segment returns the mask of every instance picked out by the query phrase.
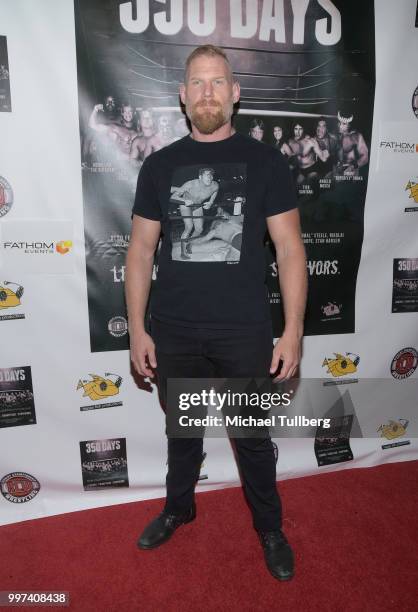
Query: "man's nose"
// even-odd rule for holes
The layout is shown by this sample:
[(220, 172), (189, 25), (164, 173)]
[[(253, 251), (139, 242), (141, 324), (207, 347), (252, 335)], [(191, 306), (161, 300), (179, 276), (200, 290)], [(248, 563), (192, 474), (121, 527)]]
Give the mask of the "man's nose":
[(204, 88), (204, 96), (207, 97), (212, 97), (213, 93), (213, 85), (211, 81), (209, 81), (205, 83)]

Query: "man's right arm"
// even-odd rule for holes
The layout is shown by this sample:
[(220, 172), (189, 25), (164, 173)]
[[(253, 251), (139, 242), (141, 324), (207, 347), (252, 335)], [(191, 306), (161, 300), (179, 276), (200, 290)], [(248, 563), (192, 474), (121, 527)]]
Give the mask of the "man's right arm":
[(130, 338), (131, 360), (136, 370), (143, 376), (153, 377), (153, 372), (148, 365), (154, 368), (157, 366), (155, 355), (155, 347), (151, 337), (146, 333), (144, 325), (145, 312), (150, 290), (155, 251), (160, 237), (161, 225), (159, 221), (147, 219), (134, 214), (129, 247), (126, 260), (125, 281), (125, 290), (128, 314), (128, 321)]
[(98, 123), (98, 113), (103, 111), (103, 104), (96, 104), (94, 107), (92, 112), (90, 116), (88, 124), (90, 128), (98, 132), (104, 133), (108, 133), (108, 126), (104, 124)]

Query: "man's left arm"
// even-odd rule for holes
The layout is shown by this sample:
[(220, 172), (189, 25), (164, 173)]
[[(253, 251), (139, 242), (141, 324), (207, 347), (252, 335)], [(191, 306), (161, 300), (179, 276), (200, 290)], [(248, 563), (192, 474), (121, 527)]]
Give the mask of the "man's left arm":
[(217, 186), (215, 190), (211, 195), (207, 202), (204, 205), (203, 203), (203, 208), (206, 210), (211, 208), (214, 201), (218, 194), (219, 190), (219, 184), (217, 184)]
[(279, 277), (280, 288), (284, 307), (285, 327), (282, 335), (274, 347), (270, 373), (275, 373), (279, 366), (279, 362), (282, 361), (282, 368), (274, 380), (288, 380), (295, 372), (299, 364), (301, 356), (301, 342), (303, 334), (303, 326), (307, 295), (307, 279), (305, 251), (301, 236), (299, 213), (298, 208), (267, 217), (267, 224), (270, 236), (275, 246)]
[(357, 149), (359, 156), (357, 160), (357, 165), (359, 168), (367, 164), (369, 160), (369, 153), (367, 145), (361, 133), (359, 133), (358, 136)]

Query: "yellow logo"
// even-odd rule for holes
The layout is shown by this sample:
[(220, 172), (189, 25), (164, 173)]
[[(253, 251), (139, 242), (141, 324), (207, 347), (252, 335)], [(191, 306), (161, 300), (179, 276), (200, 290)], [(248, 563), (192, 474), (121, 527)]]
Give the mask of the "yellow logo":
[[(328, 368), (326, 372), (331, 374), (335, 377), (339, 377), (351, 374), (357, 371), (357, 365), (359, 364), (360, 358), (359, 356), (351, 353), (348, 353), (344, 356), (338, 353), (334, 353), (336, 359), (325, 358), (323, 362), (322, 367), (326, 366)], [(353, 355), (354, 359), (350, 359), (349, 355)]]
[(15, 283), (4, 281), (4, 286), (0, 285), (0, 309), (4, 309), (18, 306), (22, 303), (20, 299), (23, 294), (24, 289), (19, 285), (15, 292), (6, 286), (11, 285), (17, 285)]
[(413, 199), (415, 203), (418, 203), (418, 183), (410, 180), (405, 188), (405, 190), (409, 190), (410, 192), (409, 198)]
[(409, 421), (405, 419), (399, 419), (398, 421), (390, 420), (385, 424), (380, 426), (376, 431), (381, 433), (381, 437), (385, 437), (387, 439), (392, 439), (396, 438), (401, 437), (406, 434), (406, 429), (408, 425)]
[(69, 252), (72, 247), (72, 241), (60, 241), (56, 243), (56, 251), (61, 254), (65, 254)]
[(82, 388), (84, 390), (83, 397), (87, 396), (92, 400), (97, 400), (116, 395), (119, 393), (119, 388), (122, 382), (122, 378), (118, 375), (109, 373), (105, 373), (105, 377), (112, 376), (116, 376), (116, 380), (112, 381), (111, 379), (102, 377), (94, 374), (89, 374), (92, 380), (79, 380), (77, 387), (77, 391)]

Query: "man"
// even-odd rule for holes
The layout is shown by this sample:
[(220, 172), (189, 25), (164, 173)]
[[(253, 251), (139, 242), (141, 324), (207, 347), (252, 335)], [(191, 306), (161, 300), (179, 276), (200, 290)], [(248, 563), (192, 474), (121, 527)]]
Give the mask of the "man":
[[(186, 252), (186, 247), (188, 239), (194, 239), (201, 235), (203, 228), (204, 216), (203, 209), (207, 210), (210, 209), (218, 193), (219, 187), (219, 183), (214, 180), (214, 172), (212, 168), (201, 168), (199, 171), (199, 178), (187, 181), (180, 187), (171, 187), (171, 200), (185, 202), (179, 206), (184, 223), (184, 230), (181, 235), (180, 246), (181, 244), (181, 259), (185, 260), (190, 259)], [(173, 259), (175, 245), (173, 240)]]
[(295, 169), (298, 185), (318, 178), (318, 169), (316, 163), (318, 159), (325, 163), (329, 156), (329, 152), (325, 150), (321, 150), (316, 140), (304, 134), (304, 128), (298, 122), (294, 126), (294, 137), (289, 140), (289, 146), (292, 152), (292, 156), (296, 162)]
[[(84, 136), (82, 150), (83, 167), (87, 167), (91, 166), (96, 162), (105, 161), (107, 152), (108, 144), (104, 131), (99, 133), (95, 129), (90, 127), (91, 116), (89, 122), (89, 127)], [(113, 95), (107, 95), (104, 99), (104, 104), (99, 104), (94, 107), (92, 114), (94, 117), (93, 123), (106, 126), (117, 121), (116, 112), (116, 102)]]
[(251, 121), (249, 135), (253, 138), (259, 141), (263, 141), (264, 133), (265, 128), (264, 123), (261, 119), (256, 118)]
[[(126, 287), (132, 363), (141, 376), (153, 377), (156, 367), (161, 398), (166, 404), (167, 378), (196, 377), (264, 377), (278, 372), (280, 360), (283, 364), (276, 378), (289, 379), (295, 372), (299, 362), (306, 294), (306, 263), (293, 187), (286, 162), (276, 149), (235, 132), (231, 123), (234, 105), (239, 99), (240, 88), (233, 76), (227, 57), (222, 50), (209, 44), (196, 48), (187, 59), (184, 83), (180, 87), (180, 97), (192, 125), (192, 134), (147, 157), (141, 169), (133, 212), (131, 239), (127, 257)], [(172, 175), (187, 174), (188, 168), (199, 164), (219, 170), (219, 174), (235, 176), (235, 168), (240, 167), (239, 174), (247, 179), (242, 240), (239, 260), (233, 262), (219, 261), (189, 263), (172, 259), (171, 222), (168, 213)], [(268, 435), (260, 438), (238, 438), (234, 440), (246, 495), (264, 552), (269, 572), (280, 581), (293, 577), (293, 553), (281, 529), (281, 506), (276, 485), (276, 469), (273, 443)], [(168, 438), (167, 496), (164, 510), (145, 528), (138, 542), (140, 549), (151, 549), (167, 541), (181, 525), (196, 517), (194, 490), (199, 474), (203, 451), (203, 438)], [(286, 321), (283, 335), (273, 348), (270, 312), (265, 283), (264, 237), (266, 226), (275, 245)], [(154, 253), (162, 230), (163, 236), (156, 287), (151, 298), (151, 336), (144, 329), (144, 315), (150, 287)], [(242, 184), (239, 194), (244, 197)]]
[(349, 117), (345, 117), (338, 111), (337, 118), (338, 116), (339, 142), (337, 171), (335, 172), (339, 175), (350, 176), (359, 176), (359, 169), (366, 165), (369, 160), (369, 154), (367, 145), (362, 134), (356, 130), (351, 129), (350, 125), (353, 119), (353, 114)]
[(283, 128), (279, 125), (275, 125), (273, 128), (274, 146), (281, 151), (282, 154), (288, 157), (292, 157), (292, 152), (289, 146), (286, 142), (284, 136)]
[(139, 111), (138, 132), (132, 144), (130, 156), (131, 161), (135, 161), (139, 163), (151, 154), (151, 153), (160, 149), (161, 145), (159, 141), (156, 137), (155, 125), (153, 111), (149, 108), (144, 108)]
[(320, 117), (317, 122), (314, 139), (316, 140), (321, 151), (326, 151), (328, 155), (327, 160), (319, 159), (317, 165), (320, 176), (330, 175), (335, 164), (337, 149), (337, 140), (334, 134), (328, 132), (327, 122), (324, 117)]
[(158, 119), (157, 123), (158, 127), (157, 133), (155, 134), (156, 144), (155, 150), (159, 150), (159, 149), (169, 145), (175, 140), (175, 136), (173, 134), (173, 128), (171, 122), (170, 116), (166, 114), (161, 114)]
[(220, 261), (239, 261), (242, 242), (243, 220), (243, 216), (239, 215), (233, 216), (219, 206), (217, 209), (217, 219), (213, 221), (209, 230), (205, 236), (197, 238), (194, 241), (187, 244), (186, 250), (196, 261), (196, 256), (202, 261), (208, 261), (212, 259)]
[(99, 122), (99, 113), (104, 113), (103, 105), (99, 104), (95, 106), (89, 119), (89, 127), (98, 133), (106, 135), (109, 139), (115, 143), (117, 152), (120, 159), (125, 160), (129, 159), (130, 154), (133, 141), (137, 136), (137, 132), (134, 125), (134, 109), (130, 104), (124, 103), (121, 107), (121, 115), (119, 121), (105, 123)]

